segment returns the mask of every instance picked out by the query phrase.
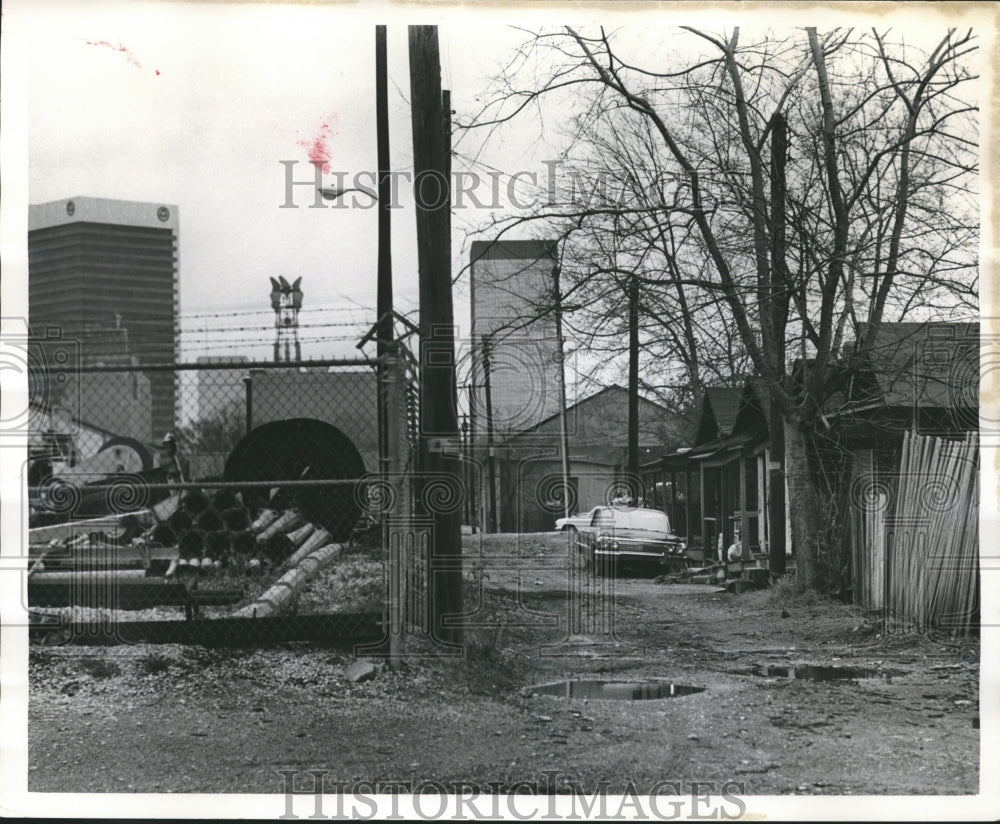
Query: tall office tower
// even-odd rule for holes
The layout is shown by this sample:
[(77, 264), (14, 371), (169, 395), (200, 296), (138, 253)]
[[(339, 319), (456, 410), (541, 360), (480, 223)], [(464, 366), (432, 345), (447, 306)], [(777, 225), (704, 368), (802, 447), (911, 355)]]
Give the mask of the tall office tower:
[(491, 418), (494, 437), (499, 441), (511, 434), (521, 431), (558, 412), (560, 375), (553, 296), (556, 243), (552, 241), (519, 240), (515, 241), (475, 241), (471, 249), (472, 378), (473, 390), (472, 417), (475, 436), (483, 438)]
[[(98, 330), (126, 329), (130, 352), (121, 352), (123, 358), (141, 365), (175, 363), (178, 359), (179, 298), (178, 281), (178, 211), (177, 206), (89, 197), (73, 198), (29, 206), (29, 324), (37, 337), (53, 326), (65, 337), (79, 342), (82, 364), (108, 363), (107, 337)], [(147, 373), (152, 399), (151, 431), (145, 437), (157, 439), (176, 427), (178, 390), (175, 372), (151, 371)]]

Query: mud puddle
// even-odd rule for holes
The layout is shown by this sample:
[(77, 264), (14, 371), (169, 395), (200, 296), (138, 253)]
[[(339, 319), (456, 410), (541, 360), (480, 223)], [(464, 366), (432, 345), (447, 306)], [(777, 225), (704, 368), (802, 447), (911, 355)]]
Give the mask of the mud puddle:
[(655, 700), (682, 696), (703, 692), (706, 688), (666, 682), (639, 683), (635, 682), (621, 682), (594, 680), (570, 680), (530, 687), (525, 691), (532, 696), (547, 695), (571, 699), (635, 701), (644, 700)]

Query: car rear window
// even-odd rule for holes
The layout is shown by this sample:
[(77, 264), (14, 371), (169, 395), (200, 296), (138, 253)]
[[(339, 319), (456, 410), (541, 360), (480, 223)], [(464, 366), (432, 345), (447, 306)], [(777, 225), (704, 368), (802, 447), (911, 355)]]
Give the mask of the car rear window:
[(612, 526), (615, 524), (615, 520), (613, 512), (610, 509), (602, 508), (595, 511), (590, 525), (602, 527), (607, 526)]
[(666, 533), (670, 533), (670, 527), (667, 515), (661, 512), (649, 510), (637, 510), (626, 514), (623, 523), (634, 529), (639, 529)]

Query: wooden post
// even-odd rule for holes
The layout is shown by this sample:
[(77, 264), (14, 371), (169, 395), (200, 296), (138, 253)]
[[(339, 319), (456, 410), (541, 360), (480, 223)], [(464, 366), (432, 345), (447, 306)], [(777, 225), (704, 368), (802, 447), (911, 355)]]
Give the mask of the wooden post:
[(498, 531), (497, 516), (496, 479), (492, 400), (490, 348), (491, 341), (489, 336), (483, 335), (482, 340), (482, 360), (484, 375), (484, 383), (486, 414), (487, 442), (488, 503), (488, 514), (489, 520), (486, 532), (492, 534)]
[(769, 535), (769, 573), (772, 577), (786, 574), (786, 510), (784, 460), (784, 419), (779, 405), (773, 399), (770, 405), (769, 428), (770, 448), (769, 452), (768, 479), (769, 494), (768, 505)]
[(748, 555), (750, 551), (749, 519), (747, 493), (747, 486), (750, 480), (746, 465), (747, 461), (746, 455), (742, 449), (739, 454), (739, 496), (740, 518), (740, 534), (741, 552)]
[(411, 595), (406, 588), (411, 576), (409, 572), (413, 559), (406, 555), (408, 530), (399, 526), (406, 523), (409, 515), (408, 496), (403, 473), (405, 462), (402, 455), (403, 434), (402, 427), (405, 420), (405, 399), (403, 391), (403, 372), (397, 344), (388, 345), (385, 359), (380, 361), (382, 390), (384, 402), (385, 443), (387, 447), (384, 482), (390, 484), (393, 494), (390, 499), (396, 501), (396, 512), (383, 516), (383, 545), (388, 571), (387, 609), (390, 665), (398, 669), (404, 649), (406, 629), (406, 602)]
[(454, 324), (451, 284), (451, 252), (449, 231), (450, 185), (447, 175), (438, 36), (436, 26), (409, 26), (409, 57), (420, 308), (420, 411), (425, 477), (422, 487), (423, 507), (433, 519), (432, 543), (430, 548), (429, 593), (432, 620), (431, 633), (436, 640), (453, 644), (461, 643), (461, 627), (445, 625), (445, 616), (457, 618), (462, 609), (461, 508), (426, 499), (432, 481), (447, 483), (460, 495), (459, 462), (455, 453), (458, 435), (455, 370)]
[[(630, 279), (628, 287), (629, 311), (629, 364), (628, 387), (628, 472), (631, 482), (638, 474), (639, 459), (638, 454), (638, 367), (639, 352), (638, 309), (639, 290), (637, 280), (634, 275)], [(634, 494), (638, 496), (638, 488)]]
[(572, 514), (570, 510), (570, 471), (568, 430), (566, 417), (567, 413), (567, 401), (565, 379), (564, 348), (562, 325), (562, 314), (560, 276), (560, 268), (557, 262), (553, 267), (553, 291), (557, 352), (559, 371), (560, 437), (561, 469), (563, 478), (564, 517), (568, 518)]

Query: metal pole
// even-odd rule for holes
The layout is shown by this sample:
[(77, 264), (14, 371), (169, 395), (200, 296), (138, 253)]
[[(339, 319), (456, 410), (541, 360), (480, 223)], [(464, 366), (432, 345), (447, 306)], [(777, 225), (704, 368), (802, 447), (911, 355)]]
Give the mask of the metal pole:
[(275, 337), (273, 349), (274, 361), (280, 363), (280, 313), (278, 309), (275, 309)]
[(242, 379), (245, 390), (245, 418), (246, 434), (252, 430), (252, 378), (248, 376)]

